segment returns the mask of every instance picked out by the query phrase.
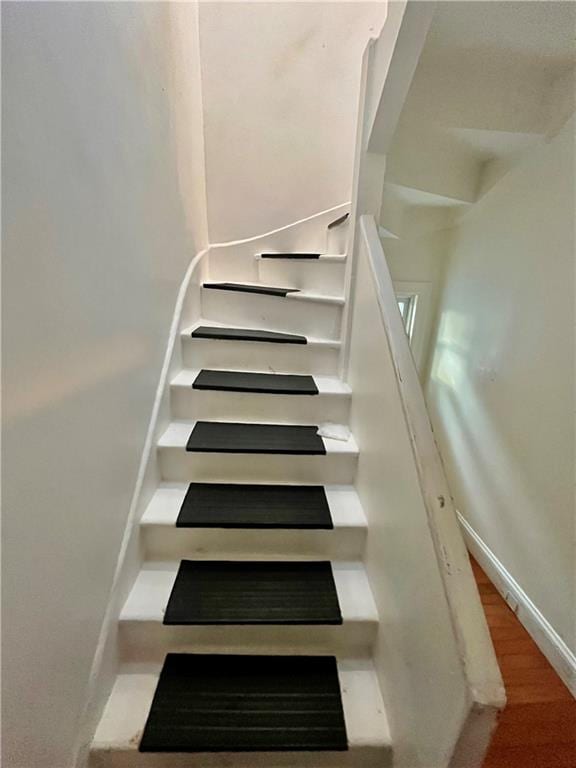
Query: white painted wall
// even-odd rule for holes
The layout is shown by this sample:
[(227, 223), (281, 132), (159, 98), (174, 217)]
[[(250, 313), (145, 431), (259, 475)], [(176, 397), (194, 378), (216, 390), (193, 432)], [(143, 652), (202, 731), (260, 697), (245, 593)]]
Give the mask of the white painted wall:
[(3, 553), (3, 684), (4, 708), (2, 765), (8, 768), (65, 768), (72, 765), (86, 699), (88, 679), (107, 603), (166, 344), (178, 288), (193, 254), (206, 243), (202, 146), (197, 144), (199, 68), (194, 62), (195, 6), (190, 4), (171, 20), (169, 6), (159, 3), (13, 3), (2, 6), (3, 132)]
[(465, 519), (569, 647), (575, 650), (576, 598), (574, 591), (574, 294), (574, 118), (553, 140), (524, 155), (523, 161), (503, 177), (464, 216), (455, 230), (428, 389), (428, 401), (456, 502)]
[(217, 242), (251, 237), (350, 200), (361, 55), (369, 36), (378, 34), (386, 13), (386, 2), (327, 2), (233, 3), (201, 3), (200, 22), (210, 241)]

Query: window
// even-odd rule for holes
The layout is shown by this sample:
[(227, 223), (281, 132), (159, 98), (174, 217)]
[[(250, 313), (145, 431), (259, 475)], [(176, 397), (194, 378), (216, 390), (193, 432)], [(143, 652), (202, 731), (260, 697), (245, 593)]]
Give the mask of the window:
[(406, 331), (414, 359), (420, 375), (423, 375), (427, 357), (429, 340), (431, 331), (432, 316), (431, 312), (432, 284), (428, 281), (394, 281), (394, 286), (398, 308)]
[(417, 295), (413, 294), (397, 294), (397, 300), (398, 306), (408, 338), (412, 341), (412, 336), (414, 328), (414, 322), (416, 311)]

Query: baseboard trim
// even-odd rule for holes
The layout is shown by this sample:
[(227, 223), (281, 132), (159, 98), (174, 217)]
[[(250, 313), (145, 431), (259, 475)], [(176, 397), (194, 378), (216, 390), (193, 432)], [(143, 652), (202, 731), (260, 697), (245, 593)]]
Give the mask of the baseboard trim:
[(469, 523), (457, 512), (458, 517), (468, 549), (481, 566), (504, 599), (511, 594), (518, 604), (517, 617), (576, 699), (576, 656), (566, 644), (520, 586)]

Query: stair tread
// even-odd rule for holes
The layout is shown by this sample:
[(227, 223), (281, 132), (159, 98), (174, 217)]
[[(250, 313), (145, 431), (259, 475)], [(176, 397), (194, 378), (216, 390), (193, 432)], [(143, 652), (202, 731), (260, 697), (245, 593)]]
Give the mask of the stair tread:
[(295, 288), (289, 288), (273, 286), (267, 286), (259, 284), (247, 283), (223, 282), (207, 282), (202, 285), (203, 289), (242, 292), (253, 294), (259, 294), (272, 296), (285, 297), (289, 294), (300, 290)]
[(305, 260), (319, 260), (321, 255), (320, 253), (291, 252), (278, 253), (269, 252), (259, 254), (262, 259), (282, 259)]
[(177, 527), (283, 528), (315, 528), (333, 529), (333, 525), (324, 487), (320, 486), (244, 485), (236, 484), (191, 483), (188, 488), (176, 522)]
[(212, 283), (203, 283), (202, 289), (210, 291), (212, 290), (229, 291), (235, 293), (248, 293), (252, 295), (259, 295), (267, 297), (279, 297), (289, 300), (327, 304), (342, 306), (346, 303), (344, 296), (336, 296), (319, 293), (312, 291), (304, 291), (295, 287), (281, 287), (264, 285), (260, 283), (210, 282)]
[[(150, 664), (143, 668), (124, 667), (117, 677), (96, 732), (91, 751), (98, 753), (121, 752), (135, 753), (146, 721), (160, 672), (160, 664)], [(370, 747), (381, 750), (389, 756), (391, 749), (390, 731), (376, 675), (371, 663), (366, 660), (338, 659), (338, 673), (347, 732), (349, 749), (363, 749)], [(222, 765), (219, 759), (212, 763), (206, 758), (206, 765)], [(176, 765), (174, 756), (166, 764)], [(245, 764), (251, 766), (253, 758), (249, 758)], [(357, 765), (366, 765), (362, 758)], [(179, 766), (189, 764), (177, 762)]]
[(345, 254), (329, 253), (322, 253), (317, 256), (315, 255), (306, 256), (306, 254), (286, 253), (259, 253), (254, 256), (258, 260), (263, 260), (267, 259), (274, 260), (279, 260), (310, 261), (316, 263), (322, 263), (327, 264), (329, 263), (344, 264), (347, 258)]
[[(337, 377), (325, 376), (314, 374), (312, 377), (318, 390), (318, 394), (324, 396), (330, 396), (351, 397), (351, 388)], [(195, 369), (182, 369), (174, 378), (170, 384), (174, 387), (191, 388), (200, 371)], [(295, 376), (296, 378), (307, 377), (307, 374), (286, 374), (282, 372), (275, 372), (268, 374), (263, 374), (270, 376)], [(252, 371), (239, 371), (235, 369), (234, 373), (248, 373), (246, 374), (261, 373)], [(216, 371), (224, 370), (226, 369), (209, 369)]]
[(343, 624), (330, 563), (326, 561), (263, 561), (181, 560), (164, 615), (163, 623), (167, 625), (284, 625), (301, 624), (310, 625)]
[(216, 391), (223, 391), (268, 394), (305, 395), (318, 395), (318, 389), (312, 376), (308, 375), (265, 373), (222, 370), (202, 369), (197, 375), (192, 384), (193, 389)]
[(349, 220), (350, 214), (351, 213), (347, 212), (342, 215), (336, 219), (332, 221), (327, 225), (327, 229), (330, 230), (338, 227)]
[[(174, 562), (155, 562), (145, 563), (137, 577), (121, 612), (120, 622), (155, 622), (159, 624), (163, 622), (164, 610), (168, 602), (176, 577), (180, 563)], [(378, 613), (364, 567), (361, 562), (344, 562), (334, 561), (331, 566), (343, 623), (354, 622), (362, 622), (377, 623)]]
[[(189, 487), (188, 483), (164, 483), (158, 487), (148, 505), (141, 520), (142, 525), (175, 527), (176, 523)], [(329, 486), (316, 486), (323, 489), (329, 506), (329, 512), (334, 528), (365, 528), (367, 524), (358, 496), (353, 486)], [(272, 486), (264, 484), (256, 487), (269, 488), (298, 488), (304, 486)], [(196, 484), (212, 486), (212, 484)]]
[(305, 336), (267, 331), (250, 329), (230, 328), (206, 325), (195, 328), (191, 334), (192, 338), (199, 338), (208, 339), (261, 342), (293, 344), (306, 344), (307, 340)]
[(286, 424), (260, 424), (235, 422), (197, 421), (192, 429), (186, 444), (186, 451), (191, 452), (308, 455), (325, 455), (326, 452), (322, 438), (317, 434), (317, 427), (313, 426)]
[(140, 744), (140, 751), (181, 751), (194, 752), (227, 751), (346, 750), (348, 746), (335, 657), (221, 656), (198, 654), (170, 654), (166, 657)]
[[(158, 441), (158, 448), (180, 448), (185, 449), (190, 435), (195, 425), (199, 422), (193, 421), (174, 421), (167, 428)], [(327, 454), (345, 454), (358, 455), (358, 447), (352, 435), (350, 435), (347, 440), (340, 440), (329, 438), (320, 438), (323, 442)], [(228, 424), (228, 422), (218, 422), (214, 421), (213, 424)], [(266, 425), (269, 426), (300, 426), (298, 425)], [(246, 426), (254, 426), (253, 422)]]
[[(295, 334), (236, 326), (232, 323), (221, 323), (215, 320), (200, 319), (194, 325), (183, 330), (181, 335), (184, 340), (191, 338), (195, 340), (242, 341), (257, 341), (284, 344), (293, 344), (324, 347), (339, 349), (341, 345), (339, 341)], [(198, 336), (193, 334), (207, 328), (211, 332), (205, 336)], [(243, 339), (239, 336), (248, 336), (255, 333), (263, 338), (249, 338)], [(230, 332), (229, 337), (225, 339), (220, 337)]]

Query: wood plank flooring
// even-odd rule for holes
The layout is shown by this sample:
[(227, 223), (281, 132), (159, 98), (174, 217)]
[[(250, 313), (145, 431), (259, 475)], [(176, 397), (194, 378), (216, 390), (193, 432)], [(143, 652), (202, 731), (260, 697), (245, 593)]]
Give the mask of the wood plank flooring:
[(544, 656), (477, 563), (472, 559), (472, 565), (505, 684), (508, 704), (502, 715), (484, 764), (484, 768), (576, 768), (576, 702)]

